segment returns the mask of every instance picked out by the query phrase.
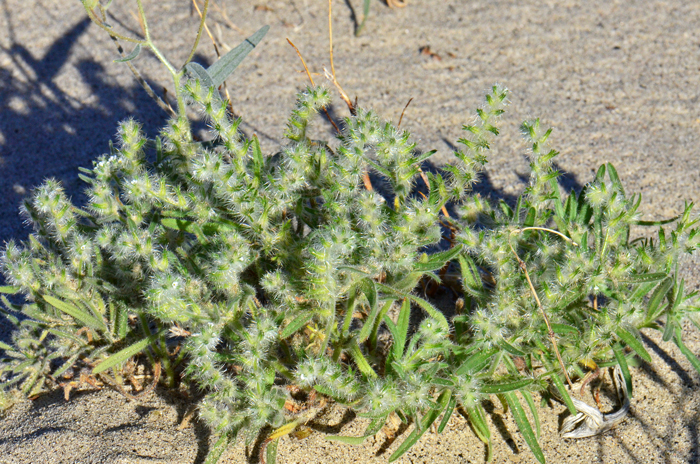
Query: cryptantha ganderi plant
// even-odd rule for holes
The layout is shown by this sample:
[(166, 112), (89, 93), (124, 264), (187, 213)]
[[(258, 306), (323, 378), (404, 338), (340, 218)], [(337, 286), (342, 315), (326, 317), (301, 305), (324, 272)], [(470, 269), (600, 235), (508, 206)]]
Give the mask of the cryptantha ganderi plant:
[[(635, 356), (651, 360), (639, 338), (639, 328), (662, 329), (665, 340), (673, 340), (699, 371), (700, 361), (682, 344), (681, 323), (686, 317), (698, 325), (695, 292), (689, 293), (678, 276), (680, 255), (696, 250), (700, 241), (691, 204), (673, 221), (649, 224), (639, 220), (640, 196), (627, 196), (612, 164), (604, 165), (582, 192), (561, 193), (552, 161), (556, 154), (538, 120), (524, 122), (521, 129), (530, 146), (530, 183), (515, 204), (491, 201), (471, 193), (498, 130), (496, 126), (507, 104), (507, 90), (495, 85), (460, 141), (462, 148), (438, 173), (423, 169), (432, 152), (419, 153), (408, 134), (363, 107), (346, 119), (334, 143), (308, 138), (309, 123), (332, 100), (327, 90), (313, 85), (300, 93), (287, 123), (286, 144), (270, 157), (263, 154), (257, 139), (244, 137), (215, 88), (205, 81), (211, 69), (178, 74), (178, 111), (156, 139), (148, 139), (133, 119), (120, 124), (115, 145), (82, 174), (90, 201), (84, 206), (73, 205), (57, 181), (47, 180), (22, 207), (35, 232), (23, 243), (7, 242), (0, 259), (9, 286), (0, 290), (23, 295), (27, 303), (19, 307), (3, 297), (11, 321), (18, 326), (13, 345), (4, 344), (6, 386), (18, 384), (25, 394), (34, 395), (69, 370), (87, 366), (90, 382), (100, 379), (126, 392), (135, 359), (165, 373), (166, 385), (173, 387), (181, 372), (204, 392), (198, 414), (221, 437), (208, 458), (213, 463), (233, 439), (242, 435), (249, 443), (264, 433), (264, 455), (274, 459), (278, 439), (310, 419), (324, 401), (333, 400), (371, 419), (363, 437), (328, 437), (355, 444), (377, 433), (392, 416), (414, 426), (389, 459), (398, 459), (437, 419), (440, 433), (459, 406), (490, 451), (490, 433), (482, 403), (495, 394), (507, 405), (537, 460), (545, 460), (520, 399), (540, 424), (532, 393), (552, 389), (574, 415), (578, 411), (565, 382), (617, 365), (630, 396), (632, 389), (629, 367)], [(185, 106), (200, 110), (211, 128), (211, 142), (195, 140)], [(629, 230), (636, 225), (660, 225), (658, 239), (633, 238)], [(437, 292), (453, 292), (455, 308), (437, 307), (431, 298)], [(293, 407), (302, 397), (311, 407)], [(459, 214), (446, 215), (448, 205)]]

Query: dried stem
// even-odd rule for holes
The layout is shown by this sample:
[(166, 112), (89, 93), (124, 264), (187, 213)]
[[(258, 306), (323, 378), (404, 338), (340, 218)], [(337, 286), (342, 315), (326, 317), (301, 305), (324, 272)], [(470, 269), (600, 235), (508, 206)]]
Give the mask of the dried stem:
[(332, 0), (329, 0), (329, 13), (328, 17), (329, 23), (329, 44), (330, 52), (331, 74), (324, 68), (325, 76), (332, 82), (339, 92), (341, 97), (348, 107), (351, 114), (355, 116), (356, 112), (355, 107), (350, 99), (337, 80), (334, 66), (333, 51), (332, 19)]
[(413, 97), (411, 97), (406, 104), (402, 112), (398, 121), (397, 128), (399, 128), (401, 124), (404, 114), (406, 110), (412, 101), (413, 99)]
[[(139, 84), (143, 87), (146, 92), (158, 105), (162, 109), (172, 117), (177, 117), (176, 113), (170, 105), (160, 97), (156, 93), (133, 65), (130, 61), (125, 62)], [(110, 35), (110, 37), (114, 42), (121, 57), (125, 58), (125, 53), (116, 35)]]
[[(312, 86), (315, 86), (315, 84), (311, 74), (307, 66), (303, 57), (297, 47), (293, 44), (289, 38), (287, 38), (288, 43), (294, 48), (302, 63)], [(339, 135), (341, 132), (340, 128), (338, 127), (332, 119), (326, 108), (324, 106), (323, 110), (328, 120), (333, 126), (336, 130)]]
[(548, 336), (553, 347), (559, 363), (563, 371), (570, 389), (573, 391), (573, 385), (567, 371), (560, 354), (554, 333), (551, 326), (549, 319), (543, 308), (540, 300), (530, 278), (525, 262), (521, 259), (513, 247), (512, 243), (509, 243), (510, 247), (518, 262), (521, 269), (525, 275), (530, 288), (531, 292), (535, 299), (538, 307), (545, 322), (548, 330)]

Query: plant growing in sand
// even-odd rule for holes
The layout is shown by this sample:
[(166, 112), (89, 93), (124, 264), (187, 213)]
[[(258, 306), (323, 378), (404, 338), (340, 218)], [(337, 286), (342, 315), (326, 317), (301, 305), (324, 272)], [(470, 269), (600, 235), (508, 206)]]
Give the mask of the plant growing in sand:
[[(409, 134), (364, 108), (353, 108), (333, 143), (308, 138), (309, 124), (331, 100), (328, 90), (313, 84), (300, 93), (287, 123), (286, 142), (273, 156), (264, 156), (257, 139), (242, 136), (217, 88), (264, 31), (208, 69), (191, 64), (178, 70), (168, 63), (150, 40), (141, 2), (137, 1), (147, 37), (135, 46), (151, 48), (172, 72), (178, 108), (159, 136), (149, 140), (133, 119), (120, 124), (115, 145), (82, 174), (90, 200), (84, 207), (72, 204), (56, 181), (46, 181), (24, 205), (24, 213), (35, 230), (26, 243), (7, 242), (0, 261), (9, 285), (1, 291), (21, 294), (28, 302), (20, 307), (3, 298), (10, 320), (19, 327), (12, 346), (4, 344), (7, 385), (18, 383), (25, 394), (35, 394), (70, 370), (85, 368), (81, 381), (104, 381), (127, 393), (136, 364), (149, 365), (156, 383), (162, 369), (171, 388), (181, 371), (204, 392), (198, 414), (220, 437), (206, 460), (214, 463), (232, 440), (263, 438), (262, 460), (274, 461), (278, 440), (313, 419), (330, 399), (371, 420), (362, 437), (330, 436), (331, 440), (359, 444), (396, 418), (414, 427), (388, 460), (400, 458), (435, 422), (440, 433), (456, 409), (464, 413), (491, 456), (490, 435), (483, 404), (493, 394), (508, 408), (537, 460), (545, 462), (538, 443), (539, 419), (533, 393), (552, 390), (576, 417), (566, 425), (570, 437), (599, 432), (615, 424), (575, 397), (570, 378), (590, 379), (603, 368), (616, 366), (626, 395), (633, 394), (629, 368), (636, 356), (650, 360), (637, 332), (643, 327), (663, 330), (700, 372), (700, 361), (682, 344), (681, 323), (686, 317), (698, 325), (695, 297), (677, 277), (680, 255), (697, 250), (700, 239), (691, 203), (673, 220), (654, 223), (639, 221), (640, 196), (627, 196), (612, 164), (602, 166), (593, 180), (580, 193), (561, 194), (552, 160), (556, 154), (538, 120), (523, 123), (521, 132), (531, 147), (531, 182), (514, 205), (490, 202), (470, 192), (484, 166), (508, 101), (506, 89), (494, 85), (460, 142), (462, 149), (440, 173), (423, 171), (423, 164), (435, 152), (417, 152)], [(196, 141), (186, 111), (188, 106), (202, 112), (211, 130), (211, 141)], [(118, 40), (126, 40), (105, 23), (106, 9), (95, 0), (83, 2), (91, 18)], [(634, 225), (661, 226), (656, 239), (630, 237)], [(436, 306), (431, 298), (439, 293), (455, 294), (449, 305)], [(526, 416), (523, 399), (534, 423)]]

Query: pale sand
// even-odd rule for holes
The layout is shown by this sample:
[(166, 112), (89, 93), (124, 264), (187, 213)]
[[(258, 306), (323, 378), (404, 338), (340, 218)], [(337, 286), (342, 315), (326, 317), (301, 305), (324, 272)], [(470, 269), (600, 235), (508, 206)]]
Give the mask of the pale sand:
[[(401, 125), (412, 132), (421, 150), (438, 149), (443, 161), (488, 87), (497, 81), (511, 89), (512, 102), (495, 145), (482, 192), (509, 198), (521, 192), (528, 166), (517, 127), (523, 118), (540, 117), (544, 124), (555, 128), (551, 139), (561, 153), (557, 161), (572, 188), (587, 183), (600, 163), (614, 162), (628, 192), (642, 192), (645, 219), (670, 217), (681, 211), (684, 200), (700, 199), (698, 148), (700, 137), (700, 3), (681, 1), (551, 1), (547, 2), (410, 0), (407, 8), (392, 10), (375, 1), (363, 36), (354, 39), (349, 2), (334, 2), (335, 65), (339, 80), (350, 95), (395, 123), (409, 98), (414, 97)], [(135, 86), (127, 68), (114, 62), (113, 46), (102, 31), (86, 22), (79, 1), (5, 0), (0, 21), (0, 173), (0, 240), (27, 236), (15, 211), (25, 192), (49, 175), (61, 179), (75, 198), (81, 198), (76, 166), (86, 166), (105, 150), (119, 120), (133, 113), (153, 135), (163, 120), (159, 109)], [(16, 406), (0, 422), (0, 463), (200, 463), (211, 441), (205, 427), (197, 424), (179, 432), (176, 427), (187, 406), (164, 395), (151, 395), (144, 403), (130, 403), (113, 391), (75, 393), (68, 403), (59, 391)], [(601, 437), (574, 441), (560, 440), (557, 429), (567, 413), (559, 403), (541, 408), (543, 450), (550, 463), (700, 463), (700, 378), (673, 344), (661, 342), (657, 334), (645, 332), (645, 343), (654, 361), (633, 370), (635, 394), (629, 419)], [(272, 28), (262, 44), (247, 58), (228, 84), (235, 110), (246, 120), (245, 132), (260, 136), (266, 152), (274, 152), (282, 140), (285, 119), (296, 90), (307, 83), (297, 56), (284, 39), (288, 36), (300, 49), (313, 72), (328, 65), (326, 0), (233, 1), (226, 9), (236, 28), (229, 28), (214, 9), (210, 24), (216, 33), (218, 21), (223, 41), (232, 47), (266, 23)], [(410, 429), (381, 454), (386, 439), (381, 433), (359, 448), (327, 442), (319, 432), (302, 441), (286, 437), (279, 445), (279, 463), (326, 463), (385, 462)], [(483, 462), (486, 450), (462, 417), (456, 414), (442, 435), (428, 433), (399, 463), (452, 463)], [(147, 6), (154, 39), (177, 64), (187, 55), (196, 23), (187, 1), (166, 1)], [(512, 420), (497, 409), (490, 414), (496, 462), (535, 462)], [(364, 429), (360, 419), (336, 428), (342, 414), (330, 414), (308, 425), (336, 433), (359, 435)], [(168, 83), (168, 76), (149, 57), (135, 62), (151, 82)], [(694, 288), (700, 283), (699, 259), (686, 262), (685, 276)], [(243, 445), (227, 451), (221, 463), (246, 463)], [(699, 331), (686, 328), (687, 346), (700, 355)], [(211, 43), (204, 36), (199, 48), (202, 56), (213, 59)], [(138, 29), (130, 13), (115, 6), (119, 19)], [(331, 135), (330, 126), (321, 119), (317, 124), (319, 136)], [(338, 98), (331, 113), (344, 117), (347, 110)], [(361, 0), (350, 0), (357, 14), (361, 16)], [(439, 57), (418, 53), (426, 45)], [(4, 322), (0, 335), (6, 341), (9, 328)], [(265, 4), (271, 11), (253, 8)]]

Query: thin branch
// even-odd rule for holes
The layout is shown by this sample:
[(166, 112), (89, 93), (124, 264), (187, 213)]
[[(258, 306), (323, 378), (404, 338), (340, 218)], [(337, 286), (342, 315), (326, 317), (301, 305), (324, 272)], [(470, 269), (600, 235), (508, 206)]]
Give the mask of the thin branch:
[[(127, 61), (126, 63), (138, 82), (150, 97), (155, 100), (159, 107), (162, 109), (172, 117), (177, 117), (177, 115), (170, 105), (160, 98), (145, 80), (131, 62), (132, 61)], [(121, 57), (125, 57), (124, 51), (116, 36), (110, 34), (110, 37), (114, 42)]]
[(142, 22), (142, 26), (144, 30), (146, 42), (151, 43), (150, 34), (143, 6), (142, 0), (137, 0), (137, 3), (140, 17)]
[(560, 354), (556, 341), (555, 335), (553, 331), (548, 317), (543, 308), (540, 300), (530, 278), (525, 262), (521, 259), (513, 247), (512, 243), (508, 243), (519, 264), (519, 266), (525, 275), (530, 288), (531, 292), (535, 299), (538, 307), (545, 321), (548, 331), (548, 336), (553, 347), (559, 363), (563, 371), (570, 389), (573, 391), (573, 385), (567, 371)]
[[(294, 48), (301, 61), (303, 65), (307, 75), (311, 83), (311, 85), (315, 87), (315, 84), (311, 74), (307, 66), (303, 57), (297, 47), (293, 44), (289, 38), (287, 38), (288, 43)], [(323, 110), (328, 120), (339, 134), (342, 132), (332, 119), (326, 108), (324, 106)]]
[(328, 18), (329, 30), (329, 38), (330, 58), (331, 68), (334, 80), (336, 75), (335, 72), (333, 56), (333, 45), (332, 22), (332, 0), (329, 0)]
[(298, 49), (289, 38), (286, 38), (287, 42), (294, 48), (303, 65), (307, 75), (313, 87), (314, 86), (315, 88), (315, 84), (311, 74), (307, 66), (303, 57)]
[(413, 99), (413, 97), (411, 97), (408, 101), (403, 110), (400, 116), (397, 126), (397, 128), (399, 128), (401, 124), (404, 114), (406, 110), (412, 101)]
[(115, 32), (112, 28), (105, 25), (104, 22), (97, 17), (92, 10), (85, 9), (90, 19), (99, 27), (106, 31), (111, 37), (115, 37), (119, 39), (127, 41), (132, 43), (144, 45), (147, 44), (147, 40), (134, 39)]
[(522, 228), (514, 230), (513, 233), (518, 233), (522, 231), (533, 230), (540, 230), (549, 232), (557, 235), (561, 237), (575, 246), (578, 246), (578, 244), (572, 240), (572, 239), (558, 231), (552, 229), (541, 227), (524, 227), (526, 228)]
[(355, 116), (356, 110), (350, 99), (340, 85), (337, 80), (334, 66), (333, 51), (332, 19), (332, 0), (329, 0), (329, 13), (328, 17), (329, 21), (329, 44), (330, 52), (331, 74), (324, 68), (325, 75), (335, 86), (339, 92), (341, 97), (348, 107), (351, 114)]
[[(202, 31), (206, 25), (205, 26), (205, 22), (208, 10), (209, 4), (209, 0), (204, 0), (204, 4), (203, 13), (198, 6), (196, 0), (192, 0), (195, 7), (200, 17), (200, 24), (198, 29), (196, 38), (190, 53), (188, 57), (183, 65), (183, 67), (192, 60), (197, 48), (201, 37)], [(210, 37), (212, 36), (207, 29)]]

